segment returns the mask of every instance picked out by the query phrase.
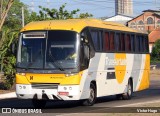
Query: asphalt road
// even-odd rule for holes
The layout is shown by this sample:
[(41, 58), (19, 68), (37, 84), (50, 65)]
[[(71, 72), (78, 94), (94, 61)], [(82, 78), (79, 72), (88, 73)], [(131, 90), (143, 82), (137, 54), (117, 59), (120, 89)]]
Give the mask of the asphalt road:
[[(98, 98), (97, 102), (94, 106), (90, 107), (85, 106), (81, 106), (78, 101), (68, 101), (64, 102), (60, 101), (49, 101), (46, 106), (46, 108), (41, 111), (44, 113), (55, 113), (55, 115), (66, 115), (68, 113), (101, 113), (112, 112), (110, 113), (117, 112), (123, 112), (124, 109), (124, 112), (128, 111), (128, 107), (136, 107), (132, 104), (138, 104), (142, 103), (145, 104), (145, 102), (149, 102), (153, 101), (158, 100), (160, 101), (160, 75), (154, 76), (154, 74), (151, 78), (150, 84), (150, 88), (146, 90), (139, 92), (134, 93), (132, 99), (130, 100), (117, 100), (115, 96), (110, 96), (106, 97)], [(34, 108), (31, 103), (31, 100), (25, 100), (19, 99), (13, 98), (15, 99), (8, 99), (0, 100), (0, 108), (9, 108), (22, 109), (29, 108), (33, 109)], [(124, 107), (122, 108), (114, 109), (116, 108), (114, 107)], [(131, 110), (130, 112), (132, 112)]]

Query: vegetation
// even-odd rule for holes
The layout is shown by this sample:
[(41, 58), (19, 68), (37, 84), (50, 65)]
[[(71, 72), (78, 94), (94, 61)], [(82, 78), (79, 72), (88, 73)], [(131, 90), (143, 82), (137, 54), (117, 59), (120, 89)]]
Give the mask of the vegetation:
[(160, 62), (160, 39), (156, 41), (154, 46), (152, 50), (151, 57), (151, 62)]
[[(24, 7), (25, 23), (28, 23), (32, 21), (53, 20), (58, 19), (58, 20), (63, 19), (61, 20), (76, 18), (85, 18), (92, 17), (92, 14), (86, 13), (80, 13), (78, 16), (79, 9), (74, 10), (69, 12), (70, 11), (66, 10), (65, 9), (66, 4), (62, 5), (59, 9), (54, 9), (45, 8), (41, 6), (39, 7), (40, 9), (39, 14), (35, 12), (31, 12), (31, 13), (28, 11), (27, 6), (18, 0), (14, 0), (14, 2), (7, 15), (7, 17), (2, 28), (2, 31), (0, 31), (0, 64), (4, 73), (4, 81), (5, 79), (4, 89), (10, 89), (14, 83), (15, 81), (15, 67), (16, 59), (15, 54), (13, 54), (11, 49), (12, 45), (13, 42), (17, 43), (18, 39), (18, 33), (19, 31), (22, 27), (22, 20), (21, 8)], [(9, 0), (5, 0), (3, 6), (7, 6), (7, 4)]]
[[(14, 83), (15, 81), (15, 66), (16, 58), (14, 54), (13, 54), (11, 50), (11, 46), (12, 42), (16, 40), (18, 37), (18, 31), (19, 31), (21, 27), (20, 23), (21, 19), (20, 18), (21, 14), (19, 9), (23, 6), (25, 5), (19, 1), (21, 0), (14, 0), (14, 1), (8, 13), (5, 21), (3, 25), (2, 29), (0, 33), (0, 57), (1, 71), (5, 72), (4, 73), (3, 80), (4, 80), (4, 84), (3, 89), (10, 89)], [(9, 0), (7, 0), (3, 2), (3, 5), (4, 7), (7, 6)]]
[(36, 12), (32, 12), (31, 14), (31, 18), (30, 21), (35, 21), (50, 20), (63, 20), (67, 19), (80, 18), (86, 18), (91, 17), (94, 15), (87, 13), (81, 13), (78, 15), (77, 15), (80, 10), (79, 9), (73, 10), (69, 12), (68, 10), (65, 10), (66, 4), (64, 4), (58, 9), (54, 9), (56, 8), (51, 9), (40, 6), (39, 5), (40, 10), (38, 15)]

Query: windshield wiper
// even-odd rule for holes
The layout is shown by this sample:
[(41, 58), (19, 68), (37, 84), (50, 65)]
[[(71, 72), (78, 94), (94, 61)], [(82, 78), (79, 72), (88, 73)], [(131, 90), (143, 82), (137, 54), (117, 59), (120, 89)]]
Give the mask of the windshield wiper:
[(49, 52), (49, 57), (54, 61), (50, 62), (57, 68), (62, 71), (65, 71), (63, 67), (62, 69), (62, 66), (57, 62), (55, 62), (55, 59), (53, 55)]

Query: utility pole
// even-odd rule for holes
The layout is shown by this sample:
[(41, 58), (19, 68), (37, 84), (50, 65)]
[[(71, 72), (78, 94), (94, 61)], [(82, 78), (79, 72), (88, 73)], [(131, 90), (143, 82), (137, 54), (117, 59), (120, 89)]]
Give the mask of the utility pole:
[(22, 27), (24, 27), (24, 7), (22, 5)]
[(12, 5), (14, 1), (15, 0), (9, 0), (5, 9), (4, 10), (3, 12), (2, 10), (2, 15), (0, 16), (2, 16), (0, 20), (0, 32), (2, 27), (4, 23), (4, 22), (9, 10)]

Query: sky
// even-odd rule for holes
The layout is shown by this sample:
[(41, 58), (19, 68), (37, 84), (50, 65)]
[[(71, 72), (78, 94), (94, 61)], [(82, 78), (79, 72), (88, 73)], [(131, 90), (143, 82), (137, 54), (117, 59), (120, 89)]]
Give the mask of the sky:
[[(22, 0), (20, 1), (28, 5), (28, 8), (33, 11), (38, 12), (39, 10), (38, 6), (41, 6), (49, 8), (59, 8), (62, 4), (67, 3), (66, 8), (66, 10), (71, 11), (77, 9), (77, 8), (80, 9), (80, 13), (85, 13), (87, 12), (94, 15), (92, 16), (95, 18), (107, 17), (114, 16), (115, 14), (115, 5), (114, 1), (116, 0)], [(133, 15), (136, 16), (142, 13), (143, 10), (152, 9), (152, 10), (156, 10), (160, 9), (160, 0), (133, 0)]]

